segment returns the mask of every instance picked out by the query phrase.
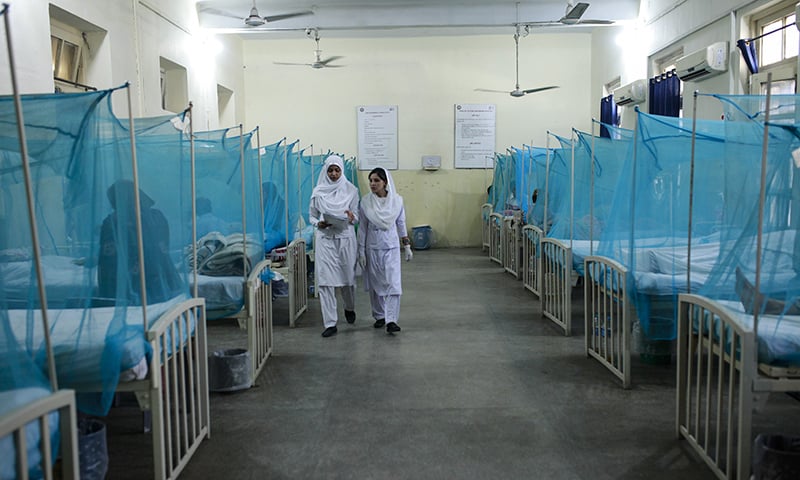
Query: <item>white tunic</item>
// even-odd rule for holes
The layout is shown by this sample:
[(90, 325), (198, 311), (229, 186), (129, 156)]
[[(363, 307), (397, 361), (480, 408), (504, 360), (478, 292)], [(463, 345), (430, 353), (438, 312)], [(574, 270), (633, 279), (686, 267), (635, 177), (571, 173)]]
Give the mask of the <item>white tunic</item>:
[[(319, 286), (336, 286), (355, 285), (355, 268), (357, 260), (357, 240), (353, 224), (348, 224), (344, 230), (338, 231), (331, 227), (323, 229), (316, 229), (314, 245), (315, 255), (315, 274)], [(316, 198), (312, 198), (309, 210), (310, 223), (316, 226), (322, 218), (317, 203)], [(355, 216), (355, 221), (358, 222), (358, 196), (353, 194), (349, 209)], [(339, 212), (336, 216), (344, 216), (344, 212)]]
[(360, 211), (359, 236), (359, 245), (365, 246), (366, 266), (364, 274), (365, 291), (374, 290), (379, 296), (394, 295), (402, 295), (401, 273), (400, 238), (407, 235), (404, 209), (401, 209), (395, 223), (395, 228), (387, 230), (382, 230), (370, 223), (363, 211)]

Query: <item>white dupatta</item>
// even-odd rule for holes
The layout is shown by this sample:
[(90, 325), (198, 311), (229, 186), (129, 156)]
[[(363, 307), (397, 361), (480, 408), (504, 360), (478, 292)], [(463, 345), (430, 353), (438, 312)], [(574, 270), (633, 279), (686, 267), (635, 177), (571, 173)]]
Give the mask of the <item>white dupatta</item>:
[(403, 207), (403, 198), (398, 194), (390, 172), (378, 166), (386, 174), (387, 180), (387, 196), (382, 198), (371, 192), (363, 196), (361, 202), (361, 206), (369, 222), (376, 225), (380, 230), (388, 230), (393, 227)]

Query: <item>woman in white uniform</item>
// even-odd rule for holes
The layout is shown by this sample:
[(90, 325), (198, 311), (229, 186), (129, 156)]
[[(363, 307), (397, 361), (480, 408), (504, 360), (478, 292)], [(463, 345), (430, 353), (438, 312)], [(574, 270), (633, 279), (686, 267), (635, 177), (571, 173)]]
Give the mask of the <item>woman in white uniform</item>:
[(358, 190), (343, 174), (343, 161), (339, 156), (331, 155), (326, 159), (310, 200), (309, 215), (311, 224), (317, 227), (315, 235), (315, 268), (324, 326), (323, 337), (329, 337), (336, 334), (338, 315), (337, 311), (336, 288), (339, 286), (344, 303), (344, 310), (346, 321), (351, 324), (355, 322), (355, 269), (357, 257), (357, 240), (353, 225), (358, 221)]
[(402, 329), (398, 326), (401, 293), (402, 295), (400, 248), (401, 242), (405, 253), (405, 260), (410, 261), (413, 256), (407, 234), (403, 199), (397, 192), (390, 173), (379, 166), (371, 171), (368, 178), (371, 192), (362, 197), (360, 208), (360, 221), (358, 233), (359, 261), (364, 271), (365, 289), (369, 292), (375, 328), (382, 328), (385, 324), (387, 333), (396, 333)]

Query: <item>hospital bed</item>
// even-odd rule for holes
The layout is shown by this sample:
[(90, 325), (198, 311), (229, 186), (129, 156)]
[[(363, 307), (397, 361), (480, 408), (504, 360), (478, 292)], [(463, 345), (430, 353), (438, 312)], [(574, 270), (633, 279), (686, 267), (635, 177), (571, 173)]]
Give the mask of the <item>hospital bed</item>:
[(800, 392), (800, 363), (796, 359), (800, 348), (800, 318), (792, 316), (777, 317), (770, 315), (759, 315), (758, 331), (754, 331), (752, 315), (740, 313), (728, 302), (717, 302), (698, 295), (680, 294), (678, 309), (678, 353), (676, 435), (688, 442), (719, 479), (750, 479), (753, 413), (756, 394), (768, 392)]
[[(168, 301), (148, 306), (148, 315), (155, 319), (141, 335), (126, 335), (120, 358), (120, 381), (115, 388), (117, 392), (134, 392), (141, 408), (151, 413), (153, 446), (154, 479), (172, 479), (179, 475), (204, 438), (210, 437), (210, 418), (208, 388), (206, 332), (204, 299), (177, 297)], [(115, 315), (115, 306), (88, 309), (47, 309), (51, 320), (51, 341), (60, 376), (71, 376), (79, 372), (81, 377), (99, 378), (99, 371), (105, 364), (106, 337)], [(23, 330), (14, 331), (18, 338), (26, 339), (24, 318), (32, 312), (28, 310), (9, 310), (10, 324)], [(89, 380), (85, 383), (69, 386), (79, 392), (100, 392), (104, 386)], [(139, 323), (141, 316), (141, 307), (128, 307), (126, 329)], [(75, 351), (74, 331), (80, 327), (91, 330), (81, 335), (80, 352)], [(32, 341), (44, 341), (40, 330)], [(41, 311), (33, 311), (34, 320), (41, 316)], [(85, 315), (91, 316), (91, 321), (83, 322)]]
[[(615, 260), (601, 255), (588, 255), (584, 257), (585, 351), (588, 356), (597, 360), (622, 381), (623, 388), (629, 388), (631, 381), (631, 335), (633, 323), (637, 316), (647, 316), (653, 333), (657, 334), (659, 338), (673, 338), (675, 329), (674, 323), (677, 294), (687, 291), (687, 265), (686, 248), (644, 246), (648, 241), (639, 239), (643, 246), (635, 249), (635, 271)], [(706, 243), (692, 246), (691, 290), (696, 291), (704, 284), (719, 252), (720, 244), (710, 240)], [(635, 288), (639, 306), (644, 311), (638, 311), (633, 298)], [(629, 258), (627, 252), (621, 252), (620, 258)], [(652, 241), (665, 243), (663, 238)]]

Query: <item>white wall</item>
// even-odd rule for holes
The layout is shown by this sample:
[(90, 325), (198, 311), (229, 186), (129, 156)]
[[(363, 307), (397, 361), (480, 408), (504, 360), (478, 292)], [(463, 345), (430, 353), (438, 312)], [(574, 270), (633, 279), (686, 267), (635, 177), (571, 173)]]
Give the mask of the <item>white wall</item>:
[[(569, 136), (572, 128), (589, 129), (591, 121), (591, 37), (588, 33), (531, 35), (520, 40), (520, 84), (523, 89), (556, 84), (561, 88), (512, 99), (508, 94), (475, 92), (475, 87), (512, 91), (515, 82), (513, 29), (506, 35), (393, 38), (322, 38), (323, 57), (343, 54), (344, 68), (315, 70), (308, 67), (275, 65), (271, 62), (311, 62), (315, 43), (299, 34), (296, 40), (248, 40), (244, 41), (246, 108), (248, 129), (260, 124), (263, 143), (271, 143), (285, 136), (292, 140), (299, 138), (302, 145), (315, 144), (316, 151), (329, 149), (351, 155), (357, 155), (356, 105), (398, 105), (399, 172), (392, 172), (400, 192), (405, 197), (408, 225), (431, 224), (441, 246), (479, 245), (480, 241), (479, 208), (484, 201), (490, 175), (481, 170), (454, 169), (454, 103), (494, 103), (497, 107), (496, 150), (526, 144), (545, 145), (547, 130)], [(442, 169), (434, 173), (421, 171), (421, 155), (442, 155)]]
[[(18, 83), (23, 93), (53, 93), (49, 25), (49, 3), (55, 5), (106, 33), (102, 41), (92, 53), (93, 65), (87, 72), (87, 83), (99, 88), (111, 88), (130, 82), (134, 116), (153, 116), (167, 113), (160, 108), (159, 61), (160, 55), (187, 68), (188, 78), (188, 99), (194, 103), (195, 124), (198, 129), (218, 128), (216, 86), (219, 82), (235, 92), (243, 92), (241, 41), (236, 37), (209, 37), (198, 31), (194, 0), (51, 0), (11, 0), (10, 20), (17, 70)], [(7, 94), (11, 92), (8, 64), (4, 59), (0, 64), (0, 93)], [(126, 99), (115, 95), (114, 106), (118, 115), (127, 115)], [(243, 112), (243, 105), (238, 105), (236, 111)], [(242, 102), (243, 95), (236, 95), (237, 101)], [(245, 116), (241, 113), (237, 121), (241, 122)]]

